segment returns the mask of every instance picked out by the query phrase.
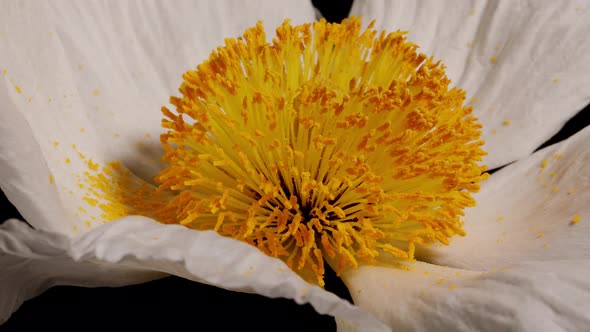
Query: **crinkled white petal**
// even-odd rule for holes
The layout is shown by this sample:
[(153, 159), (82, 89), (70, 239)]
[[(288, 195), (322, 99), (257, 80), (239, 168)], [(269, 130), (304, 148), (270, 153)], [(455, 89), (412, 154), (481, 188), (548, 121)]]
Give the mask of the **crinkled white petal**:
[(447, 268), (417, 262), (410, 271), (392, 268), (364, 266), (345, 274), (343, 278), (356, 304), (377, 317), (397, 331), (553, 331), (584, 331), (590, 326), (590, 279), (588, 275), (590, 268), (590, 260), (556, 260), (539, 262), (527, 262), (484, 273)]
[(447, 73), (455, 85), (467, 91), (469, 100), (473, 98), (474, 114), (479, 117), (484, 126), (483, 137), (487, 143), (485, 147), (489, 154), (484, 160), (491, 169), (527, 156), (560, 129), (565, 122), (590, 102), (590, 62), (588, 56), (590, 52), (590, 1), (557, 2), (548, 0), (498, 1), (449, 1), (427, 0), (419, 1), (359, 0), (354, 2), (350, 15), (363, 15), (365, 22), (376, 19), (376, 28), (390, 30), (409, 30), (409, 39), (421, 47), (421, 51), (441, 60), (447, 67)]
[(307, 283), (288, 268), (282, 261), (265, 255), (253, 246), (221, 236), (212, 231), (194, 231), (178, 225), (164, 225), (143, 217), (130, 216), (96, 228), (80, 237), (71, 240), (61, 235), (35, 231), (19, 221), (12, 220), (0, 226), (0, 264), (4, 270), (0, 277), (0, 322), (4, 322), (22, 302), (51, 286), (60, 284), (92, 286), (114, 286), (142, 282), (162, 275), (149, 270), (167, 273), (231, 290), (255, 293), (274, 298), (290, 298), (300, 304), (310, 303), (318, 313), (331, 315), (351, 326), (363, 331), (390, 331), (381, 322), (358, 308), (317, 286)]
[(439, 264), (465, 268), (493, 268), (526, 260), (573, 259), (590, 259), (590, 144), (590, 126), (566, 140), (544, 149), (525, 159), (508, 166), (493, 175), (483, 183), (481, 191), (474, 196), (479, 205), (466, 210), (465, 225), (467, 236), (453, 238), (449, 247), (438, 247), (420, 254), (420, 259)]
[(164, 273), (137, 268), (129, 268), (124, 265), (101, 263), (91, 260), (76, 262), (68, 252), (70, 243), (68, 238), (60, 234), (30, 229), (25, 223), (12, 219), (0, 225), (0, 264), (2, 268), (0, 276), (0, 324), (4, 323), (10, 316), (24, 301), (40, 294), (50, 287), (60, 285), (71, 285), (89, 287), (112, 286), (120, 286), (139, 283), (165, 276)]
[[(161, 152), (159, 138), (162, 106), (168, 104), (169, 97), (176, 94), (182, 80), (181, 75), (207, 58), (211, 51), (222, 44), (224, 38), (240, 36), (246, 28), (255, 25), (258, 20), (264, 20), (270, 38), (275, 29), (286, 17), (297, 23), (314, 20), (314, 10), (310, 2), (264, 0), (252, 1), (176, 1), (172, 4), (159, 1), (122, 1), (105, 2), (37, 1), (4, 2), (0, 17), (0, 122), (14, 129), (0, 132), (2, 190), (34, 227), (70, 233), (73, 227), (89, 218), (79, 209), (78, 176), (88, 169), (88, 159), (100, 164), (112, 160), (119, 160), (144, 178), (150, 178), (160, 167)], [(65, 207), (66, 215), (52, 218), (61, 222), (62, 226), (50, 224), (34, 210), (53, 205)], [(37, 193), (40, 200), (23, 198), (30, 192)], [(24, 173), (14, 177), (7, 176), (20, 169)], [(28, 158), (23, 158), (24, 151), (36, 154)]]

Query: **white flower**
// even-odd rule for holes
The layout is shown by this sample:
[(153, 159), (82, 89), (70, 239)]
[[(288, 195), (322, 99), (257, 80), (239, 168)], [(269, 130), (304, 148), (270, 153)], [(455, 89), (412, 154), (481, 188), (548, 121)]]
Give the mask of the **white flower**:
[(205, 58), (225, 37), (238, 35), (262, 17), (269, 31), (288, 16), (296, 23), (313, 20), (313, 10), (309, 4), (269, 1), (259, 3), (187, 1), (169, 7), (157, 2), (112, 3), (40, 2), (5, 3), (0, 22), (0, 68), (3, 72), (0, 94), (0, 186), (35, 230), (13, 220), (0, 226), (0, 323), (24, 301), (54, 284), (93, 285), (123, 285), (152, 279), (167, 273), (229, 289), (293, 299), (299, 303), (310, 303), (318, 312), (336, 316), (340, 328), (352, 327), (364, 331), (388, 329), (365, 310), (395, 329), (487, 330), (510, 329), (581, 330), (590, 323), (590, 282), (585, 277), (590, 271), (590, 255), (585, 237), (589, 230), (590, 175), (589, 128), (562, 143), (528, 156), (590, 100), (589, 4), (538, 2), (478, 2), (466, 7), (465, 2), (402, 2), (356, 1), (351, 14), (377, 19), (377, 28), (411, 30), (409, 39), (421, 46), (421, 51), (443, 60), (454, 83), (468, 92), (483, 127), (490, 168), (516, 161), (488, 179), (476, 196), (479, 206), (465, 211), (467, 237), (454, 240), (450, 246), (416, 253), (420, 261), (410, 271), (366, 266), (346, 273), (343, 277), (360, 309), (303, 280), (278, 260), (266, 256), (253, 247), (209, 232), (192, 231), (181, 226), (162, 225), (144, 217), (129, 217), (104, 225), (98, 225), (96, 212), (84, 205), (76, 176), (88, 167), (88, 160), (99, 164), (119, 159), (141, 178), (149, 178), (158, 172), (160, 121), (159, 107), (177, 89), (180, 74)]

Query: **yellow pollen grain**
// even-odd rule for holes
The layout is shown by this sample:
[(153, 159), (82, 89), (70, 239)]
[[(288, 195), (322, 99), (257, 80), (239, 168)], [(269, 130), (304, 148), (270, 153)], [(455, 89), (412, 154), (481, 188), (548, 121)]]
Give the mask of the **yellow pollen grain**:
[(81, 129), (80, 127), (80, 132), (83, 133), (87, 130), (86, 129), (82, 127)]
[(14, 87), (17, 92), (17, 93), (21, 94), (22, 92), (22, 90), (20, 86), (18, 85), (14, 85)]
[(55, 182), (54, 178), (51, 174), (49, 177), (49, 182), (50, 184), (54, 184)]
[(89, 169), (96, 172), (99, 168), (99, 164), (92, 161), (92, 159), (90, 159), (86, 162)]
[(544, 243), (543, 246), (546, 248), (549, 246), (548, 243)]
[(555, 77), (555, 79), (554, 77), (552, 81), (555, 83), (558, 83), (559, 82), (559, 78)]
[(115, 138), (119, 138), (122, 136), (119, 134), (115, 134), (114, 136)]
[(438, 280), (438, 284), (443, 284), (445, 281), (445, 279), (443, 278), (439, 278)]
[(540, 232), (538, 235), (538, 238), (540, 238), (544, 237), (545, 233), (544, 235), (544, 232)]
[(70, 164), (71, 163), (71, 159), (70, 158), (66, 158), (65, 161), (66, 164)]
[(429, 275), (429, 271), (424, 271), (423, 274), (425, 275)]
[(59, 142), (58, 141), (54, 141), (53, 144), (54, 148), (55, 147), (59, 146)]
[(476, 97), (473, 97), (472, 99), (471, 97), (470, 104), (475, 104), (477, 102), (477, 98)]
[(548, 166), (548, 161), (549, 160), (546, 159), (542, 160), (541, 164), (541, 168), (543, 169), (546, 168), (547, 164)]
[(27, 100), (28, 103), (31, 103), (32, 101), (32, 97), (29, 97)]
[(567, 193), (568, 195), (572, 195), (575, 191), (574, 189), (569, 189)]
[(455, 275), (455, 276), (459, 277), (460, 276), (460, 272), (456, 272)]
[(502, 125), (507, 126), (511, 124), (511, 120), (507, 119), (505, 119), (504, 121), (503, 119)]
[(550, 174), (550, 177), (555, 177), (556, 175), (556, 171), (552, 171)]
[(7, 70), (5, 69), (3, 69), (2, 72), (3, 75), (6, 75), (7, 74)]
[(456, 286), (452, 285), (451, 285), (448, 287), (452, 290), (455, 290), (456, 288)]
[(554, 193), (558, 192), (558, 188), (554, 187), (551, 189), (552, 194), (553, 193)]
[(581, 215), (579, 214), (575, 216), (574, 216), (571, 221), (571, 224), (575, 224), (579, 222), (580, 222), (581, 218)]
[(90, 221), (85, 221), (85, 223), (87, 227), (91, 227), (92, 225)]
[(185, 73), (177, 96), (170, 97), (171, 109), (162, 107), (164, 133), (160, 137), (166, 166), (154, 180), (158, 187), (138, 181), (120, 164), (107, 164), (96, 170), (89, 169), (87, 196), (100, 200), (101, 217), (106, 221), (130, 214), (146, 215), (163, 223), (178, 224), (197, 230), (213, 230), (224, 236), (246, 242), (268, 255), (278, 258), (307, 281), (323, 286), (326, 263), (338, 274), (365, 264), (395, 266), (390, 257), (413, 262), (417, 247), (448, 243), (456, 235), (464, 236), (462, 211), (477, 204), (472, 196), (488, 176), (480, 163), (485, 153), (481, 136), (482, 126), (473, 114), (473, 107), (465, 105), (466, 92), (454, 87), (445, 73), (443, 64), (417, 51), (419, 47), (407, 41), (406, 32), (379, 33), (370, 25), (364, 30), (359, 18), (350, 18), (339, 24), (330, 24), (324, 20), (294, 27), (287, 21), (277, 28), (276, 38), (268, 38), (261, 23), (247, 30), (241, 38), (225, 40), (225, 45), (214, 50), (207, 60)]
[(563, 156), (564, 155), (560, 153), (556, 153), (554, 156), (555, 159), (561, 159)]
[(497, 221), (503, 221), (504, 219), (504, 217), (503, 216), (499, 216), (497, 219)]
[(495, 56), (491, 56), (493, 57), (489, 57), (491, 58), (489, 59), (492, 64), (496, 64), (497, 62), (497, 57)]
[(159, 240), (159, 237), (155, 236), (154, 237), (153, 235), (152, 240)]
[(467, 42), (466, 45), (468, 47), (472, 47), (473, 46), (472, 42)]
[(73, 228), (72, 226), (73, 231), (78, 231), (78, 227), (74, 225)]
[(100, 95), (100, 91), (99, 89), (95, 89), (92, 91), (92, 95), (94, 96), (98, 96)]
[(470, 13), (471, 15), (475, 15), (476, 14), (476, 10), (474, 9), (472, 9)]
[(83, 200), (84, 200), (89, 204), (92, 206), (97, 206), (99, 202), (98, 200), (90, 197), (84, 197)]

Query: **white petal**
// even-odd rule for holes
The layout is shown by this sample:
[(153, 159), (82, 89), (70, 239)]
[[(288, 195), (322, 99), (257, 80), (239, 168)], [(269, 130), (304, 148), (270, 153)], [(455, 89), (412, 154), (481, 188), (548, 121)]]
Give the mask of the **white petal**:
[[(77, 217), (80, 196), (67, 193), (78, 189), (76, 176), (88, 169), (78, 152), (99, 163), (118, 159), (145, 178), (151, 177), (160, 167), (161, 150), (158, 138), (161, 118), (160, 108), (168, 103), (169, 96), (177, 93), (182, 73), (203, 61), (213, 49), (222, 44), (225, 37), (236, 37), (259, 20), (264, 20), (269, 36), (285, 18), (291, 18), (295, 24), (314, 20), (314, 12), (311, 2), (299, 3), (285, 0), (231, 1), (178, 1), (171, 5), (157, 1), (93, 2), (40, 2), (32, 0), (4, 3), (0, 17), (0, 72), (0, 122), (6, 125), (18, 125), (11, 131), (1, 131), (1, 155), (13, 154), (13, 150), (31, 151), (36, 155), (31, 158), (21, 158), (23, 153), (14, 153), (14, 158), (2, 158), (0, 169), (35, 171), (34, 175), (23, 173), (11, 180), (3, 174), (2, 187), (8, 197), (35, 227), (56, 230), (55, 225), (46, 225), (46, 219), (26, 210), (39, 204), (65, 206), (68, 215), (51, 219), (63, 222), (62, 232), (71, 233), (76, 223), (84, 222), (83, 217)], [(24, 198), (28, 192), (45, 193), (40, 203)], [(49, 184), (50, 174), (56, 183), (54, 189)], [(19, 180), (29, 175), (29, 180)]]
[(493, 175), (482, 185), (482, 189), (475, 197), (479, 205), (467, 210), (465, 216), (467, 236), (463, 238), (452, 238), (450, 246), (437, 248), (430, 253), (423, 253), (421, 258), (433, 263), (465, 268), (492, 268), (525, 260), (570, 259), (590, 259), (590, 156), (590, 126), (567, 140), (539, 151), (528, 158), (508, 166)]
[(418, 1), (360, 0), (354, 2), (350, 15), (363, 15), (366, 22), (376, 19), (376, 28), (392, 31), (399, 30), (410, 30), (409, 39), (422, 47), (423, 52), (443, 61), (448, 68), (447, 74), (455, 84), (467, 91), (469, 98), (475, 97), (474, 112), (484, 125), (483, 137), (487, 143), (485, 147), (489, 154), (484, 160), (491, 169), (524, 157), (533, 151), (560, 129), (565, 122), (590, 102), (590, 62), (588, 58), (590, 51), (590, 2), (518, 1), (440, 1), (434, 0)]
[(24, 301), (40, 294), (52, 286), (63, 285), (71, 285), (88, 287), (111, 286), (120, 286), (144, 282), (165, 276), (164, 273), (140, 269), (130, 269), (123, 265), (111, 264), (98, 264), (90, 260), (75, 262), (68, 252), (70, 243), (69, 238), (59, 234), (30, 229), (24, 222), (11, 219), (0, 225), (0, 264), (2, 271), (0, 278), (0, 324), (4, 323), (10, 316)]
[[(35, 139), (30, 134), (30, 129), (25, 118), (19, 113), (15, 112), (6, 117), (2, 115), (0, 122), (0, 186), (7, 195), (14, 205), (21, 207), (21, 213), (26, 220), (44, 230), (55, 231), (63, 227), (61, 221), (65, 219), (65, 212), (59, 199), (56, 188), (49, 181), (51, 174), (46, 165), (40, 148)], [(0, 103), (5, 102), (0, 109), (0, 114), (3, 114), (3, 108), (10, 99), (6, 96), (8, 92), (0, 83)]]
[(344, 279), (355, 303), (368, 312), (372, 313), (397, 331), (585, 331), (590, 323), (590, 280), (587, 276), (590, 269), (590, 260), (560, 260), (553, 261), (525, 263), (486, 273), (477, 273), (440, 267), (417, 262), (411, 271), (390, 268), (364, 266), (345, 274)]
[(365, 331), (390, 331), (382, 323), (358, 308), (319, 287), (306, 283), (281, 261), (265, 255), (253, 246), (221, 236), (211, 231), (200, 232), (176, 225), (163, 225), (146, 218), (132, 216), (96, 228), (79, 238), (70, 241), (62, 236), (34, 231), (18, 221), (9, 221), (0, 227), (0, 265), (7, 270), (1, 275), (0, 322), (4, 321), (22, 301), (36, 295), (47, 287), (58, 284), (68, 284), (92, 286), (105, 285), (113, 286), (141, 282), (161, 275), (145, 271), (160, 271), (231, 290), (256, 293), (273, 298), (280, 297), (294, 299), (298, 304), (310, 303), (318, 313), (331, 315)]

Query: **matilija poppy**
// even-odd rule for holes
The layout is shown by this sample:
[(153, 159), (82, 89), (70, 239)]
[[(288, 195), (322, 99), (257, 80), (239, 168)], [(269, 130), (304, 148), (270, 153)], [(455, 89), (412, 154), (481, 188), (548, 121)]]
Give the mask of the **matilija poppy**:
[[(446, 76), (469, 94), (468, 106), (462, 106), (463, 92), (449, 87), (441, 66), (415, 53), (415, 48), (396, 32), (375, 41), (354, 19), (341, 26), (281, 26), (275, 43), (267, 44), (259, 26), (247, 31), (242, 42), (230, 40), (195, 71), (186, 72), (175, 106), (165, 110), (164, 157), (156, 137), (161, 133), (159, 108), (178, 85), (180, 74), (203, 59), (225, 37), (236, 35), (262, 17), (267, 28), (279, 25), (285, 16), (297, 23), (313, 20), (313, 8), (270, 2), (245, 8), (220, 2), (186, 2), (171, 7), (145, 2), (107, 7), (97, 4), (14, 3), (5, 9), (1, 26), (3, 84), (1, 90), (2, 131), (0, 168), (2, 189), (36, 231), (17, 221), (7, 221), (0, 230), (2, 276), (0, 305), (2, 321), (23, 301), (53, 284), (122, 285), (153, 279), (167, 273), (225, 288), (310, 303), (319, 312), (335, 316), (340, 329), (375, 330), (402, 329), (485, 330), (510, 329), (581, 330), (590, 323), (588, 231), (589, 173), (588, 128), (556, 146), (528, 155), (589, 101), (589, 8), (575, 4), (478, 2), (466, 7), (464, 2), (356, 2), (351, 12), (389, 31), (410, 30), (408, 39), (447, 65)], [(321, 289), (323, 260), (340, 272), (357, 307)], [(481, 177), (479, 131), (486, 143), (484, 163), (493, 168), (515, 161), (483, 182), (476, 194)], [(421, 246), (465, 232), (468, 236), (450, 239), (450, 246)], [(266, 231), (272, 223), (286, 242)], [(280, 130), (284, 141), (266, 140)], [(154, 222), (181, 223), (202, 230)], [(470, 117), (471, 105), (483, 128)], [(239, 19), (224, 23), (233, 11)], [(158, 191), (150, 181), (157, 174)]]

